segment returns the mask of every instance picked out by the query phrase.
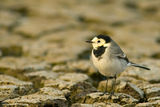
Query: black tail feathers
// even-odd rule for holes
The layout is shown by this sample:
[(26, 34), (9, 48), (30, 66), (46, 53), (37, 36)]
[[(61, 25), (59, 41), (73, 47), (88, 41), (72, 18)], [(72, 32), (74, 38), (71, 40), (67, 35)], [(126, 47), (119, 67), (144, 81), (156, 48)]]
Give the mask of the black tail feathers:
[(136, 64), (132, 62), (130, 62), (131, 67), (132, 66), (141, 68), (147, 70), (152, 70), (150, 68), (140, 65)]

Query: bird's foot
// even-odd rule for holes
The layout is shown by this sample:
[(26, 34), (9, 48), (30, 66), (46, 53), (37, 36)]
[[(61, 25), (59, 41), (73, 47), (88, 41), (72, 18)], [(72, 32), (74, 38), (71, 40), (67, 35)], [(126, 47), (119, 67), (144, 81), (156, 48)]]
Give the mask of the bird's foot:
[(104, 92), (99, 95), (101, 96), (105, 96), (103, 95), (110, 94), (108, 92)]
[(114, 91), (111, 91), (109, 94), (109, 95), (108, 99), (111, 99), (114, 94)]
[(114, 96), (114, 91), (113, 91), (109, 93), (108, 92), (104, 92), (99, 95), (101, 96), (108, 95), (108, 99), (112, 99), (112, 96)]

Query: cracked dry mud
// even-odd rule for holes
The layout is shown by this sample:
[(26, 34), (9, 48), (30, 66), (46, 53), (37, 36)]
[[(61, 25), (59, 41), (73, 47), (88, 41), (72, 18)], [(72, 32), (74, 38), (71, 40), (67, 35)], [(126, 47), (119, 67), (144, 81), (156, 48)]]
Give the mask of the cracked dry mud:
[[(79, 0), (42, 0), (38, 1), (34, 0), (19, 0), (15, 1), (11, 0), (0, 0), (0, 107), (80, 107), (160, 107), (160, 47), (160, 1), (158, 0), (107, 0), (87, 0), (83, 1)], [(89, 56), (92, 47), (84, 42), (97, 34), (108, 34), (117, 42), (132, 61), (135, 62), (146, 65), (152, 69), (149, 71), (131, 67), (126, 69), (117, 79), (116, 94), (109, 99), (108, 100), (109, 94), (101, 96), (102, 91), (104, 91), (106, 81), (102, 79), (102, 77), (95, 69), (90, 62)], [(108, 89), (110, 89), (112, 81), (110, 79)]]

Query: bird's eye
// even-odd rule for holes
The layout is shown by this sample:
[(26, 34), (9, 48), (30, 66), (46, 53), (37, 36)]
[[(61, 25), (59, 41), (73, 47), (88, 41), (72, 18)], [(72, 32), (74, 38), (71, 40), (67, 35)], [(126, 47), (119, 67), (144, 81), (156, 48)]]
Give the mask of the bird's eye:
[(99, 43), (100, 43), (100, 40), (96, 41)]

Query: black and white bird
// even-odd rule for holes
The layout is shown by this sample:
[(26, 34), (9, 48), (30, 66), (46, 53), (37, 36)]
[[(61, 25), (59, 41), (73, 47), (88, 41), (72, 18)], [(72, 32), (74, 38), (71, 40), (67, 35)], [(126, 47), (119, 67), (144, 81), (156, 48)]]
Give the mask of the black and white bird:
[[(107, 81), (106, 83), (106, 87), (105, 92), (107, 89), (108, 79), (113, 78), (116, 80), (116, 76), (125, 70), (128, 66), (132, 66), (142, 68), (147, 70), (151, 70), (150, 69), (146, 67), (132, 62), (128, 59), (126, 55), (121, 49), (116, 42), (112, 40), (109, 36), (105, 35), (99, 35), (90, 40), (85, 42), (91, 43), (93, 47), (91, 57), (93, 64), (103, 76), (105, 76)], [(112, 86), (112, 90), (111, 94), (115, 93), (114, 92), (113, 85)]]

